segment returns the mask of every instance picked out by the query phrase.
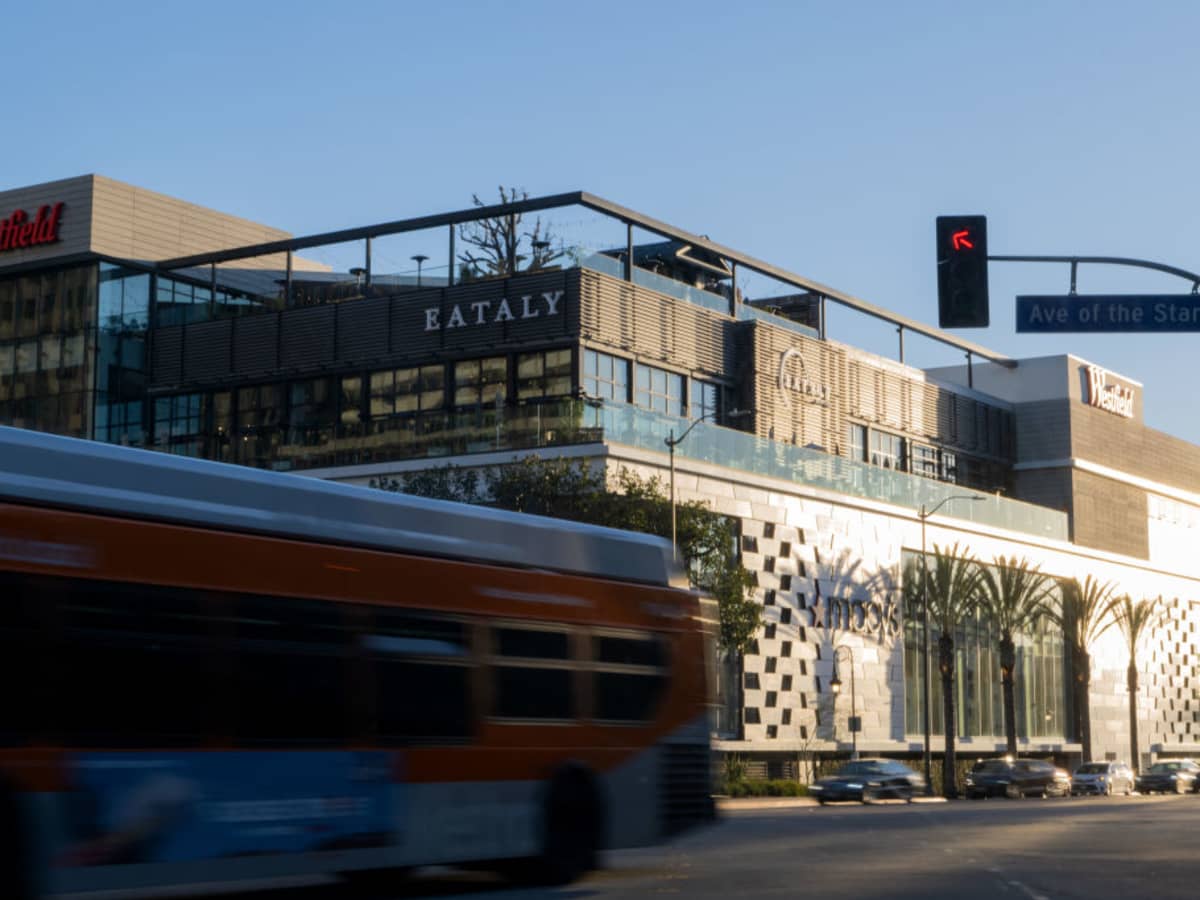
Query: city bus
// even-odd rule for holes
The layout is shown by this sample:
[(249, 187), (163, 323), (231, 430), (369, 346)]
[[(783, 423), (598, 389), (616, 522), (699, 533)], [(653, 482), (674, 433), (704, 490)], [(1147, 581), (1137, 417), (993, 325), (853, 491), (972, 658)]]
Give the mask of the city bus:
[(427, 864), (485, 866), (537, 881), (563, 883), (595, 866), (603, 849), (651, 843), (711, 815), (704, 639), (697, 602), (666, 541), (656, 537), (0, 427), (0, 657), (4, 702), (0, 725), (0, 883), (5, 897), (138, 896), (173, 886), (326, 874), (377, 881)]

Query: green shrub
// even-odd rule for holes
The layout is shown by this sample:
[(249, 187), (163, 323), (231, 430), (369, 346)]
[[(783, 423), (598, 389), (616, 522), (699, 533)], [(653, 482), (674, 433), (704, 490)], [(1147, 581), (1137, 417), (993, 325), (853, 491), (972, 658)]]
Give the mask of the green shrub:
[(794, 781), (785, 779), (769, 780), (749, 780), (742, 779), (726, 783), (726, 792), (729, 797), (800, 797), (807, 796), (808, 790), (807, 785)]

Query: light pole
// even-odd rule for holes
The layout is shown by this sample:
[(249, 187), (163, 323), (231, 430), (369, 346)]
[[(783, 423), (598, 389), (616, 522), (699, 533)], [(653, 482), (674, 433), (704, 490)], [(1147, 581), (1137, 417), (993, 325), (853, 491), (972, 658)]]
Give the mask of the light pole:
[(830, 683), (830, 688), (835, 698), (834, 726), (836, 729), (836, 697), (840, 693), (841, 683), (838, 673), (838, 657), (844, 650), (849, 660), (851, 696), (851, 711), (848, 723), (852, 738), (852, 745), (851, 760), (858, 760), (857, 739), (860, 723), (857, 719), (856, 706), (854, 664), (852, 649), (847, 645), (840, 645), (835, 648), (833, 658), (833, 674)]
[[(718, 414), (719, 410), (714, 409), (695, 419), (677, 439), (673, 427), (668, 437), (663, 439), (669, 450), (669, 461), (670, 481), (669, 485), (671, 506), (671, 535), (673, 551), (673, 556), (678, 560), (677, 537), (676, 494), (675, 487), (675, 447), (684, 441), (693, 429), (702, 422)], [(739, 418), (752, 414), (753, 410), (739, 410), (735, 409), (726, 414), (727, 419)]]
[(416, 254), (410, 257), (413, 260), (417, 263), (418, 270), (417, 275), (417, 287), (419, 290), (422, 286), (422, 268), (423, 262), (429, 259), (429, 256), (422, 254)]
[(952, 495), (944, 498), (931, 509), (927, 510), (923, 502), (918, 514), (921, 524), (921, 554), (922, 576), (921, 592), (922, 600), (922, 651), (923, 655), (922, 670), (923, 742), (923, 763), (926, 795), (933, 796), (933, 787), (931, 777), (931, 712), (929, 622), (928, 595), (928, 578), (926, 548), (926, 520), (945, 504), (954, 500), (981, 501), (987, 498), (975, 495)]

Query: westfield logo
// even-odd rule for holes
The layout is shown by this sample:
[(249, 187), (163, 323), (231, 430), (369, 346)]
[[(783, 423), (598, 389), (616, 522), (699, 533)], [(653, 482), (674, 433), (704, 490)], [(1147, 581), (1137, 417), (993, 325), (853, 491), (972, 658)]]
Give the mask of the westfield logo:
[(22, 209), (15, 210), (6, 218), (0, 221), (0, 252), (34, 247), (58, 242), (62, 211), (64, 206), (61, 201), (55, 204), (41, 206), (36, 215), (32, 218)]

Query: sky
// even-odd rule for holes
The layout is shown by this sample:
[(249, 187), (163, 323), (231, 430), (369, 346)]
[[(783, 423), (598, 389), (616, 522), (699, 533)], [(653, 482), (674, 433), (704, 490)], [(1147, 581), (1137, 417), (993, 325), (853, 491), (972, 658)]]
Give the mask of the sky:
[[(68, 0), (7, 8), (0, 189), (94, 172), (303, 235), (462, 208), (508, 184), (538, 195), (583, 189), (883, 307), (936, 325), (935, 217), (946, 214), (986, 214), (991, 254), (1123, 256), (1200, 271), (1200, 208), (1193, 183), (1200, 159), (1200, 129), (1194, 113), (1200, 75), (1191, 38), (1200, 27), (1200, 4), (1189, 2), (823, 2), (489, 2), (85, 3)], [(955, 333), (1015, 358), (1072, 353), (1144, 384), (1147, 424), (1200, 444), (1194, 393), (1199, 334), (1037, 335), (1015, 333), (1015, 295), (1067, 293), (1067, 265), (991, 264), (991, 327)], [(1079, 293), (1188, 293), (1191, 283), (1144, 270), (1084, 265), (1079, 272)], [(895, 331), (860, 315), (830, 314), (830, 337), (896, 357)], [(907, 338), (906, 362), (922, 366), (958, 364), (961, 355), (929, 340)]]

